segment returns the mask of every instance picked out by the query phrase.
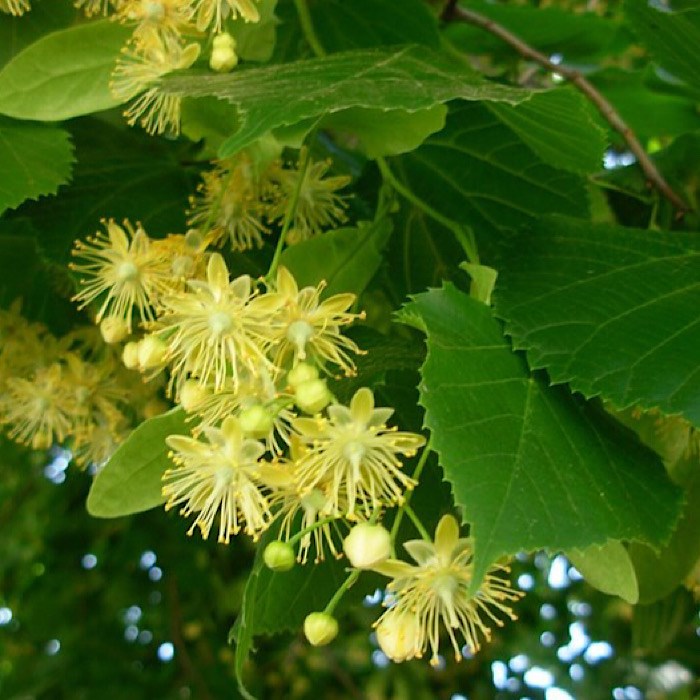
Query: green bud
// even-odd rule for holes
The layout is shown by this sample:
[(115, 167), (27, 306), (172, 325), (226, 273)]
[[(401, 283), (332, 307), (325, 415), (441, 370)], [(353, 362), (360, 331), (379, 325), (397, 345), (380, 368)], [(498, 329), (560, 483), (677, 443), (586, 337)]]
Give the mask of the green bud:
[(295, 387), (304, 382), (316, 379), (319, 377), (318, 369), (314, 366), (300, 361), (293, 369), (288, 372), (287, 381), (291, 387)]
[(310, 414), (315, 414), (323, 410), (332, 400), (332, 396), (326, 385), (325, 380), (317, 379), (314, 379), (302, 382), (295, 387), (295, 403), (304, 412)]
[(124, 347), (122, 354), (122, 360), (126, 368), (133, 370), (139, 368), (139, 343), (133, 341), (127, 343)]
[(270, 569), (277, 572), (285, 572), (290, 570), (294, 567), (296, 559), (292, 546), (285, 542), (279, 541), (274, 541), (267, 545), (263, 553), (263, 560), (266, 566)]
[(310, 614), (305, 618), (304, 625), (304, 633), (309, 643), (315, 646), (325, 646), (334, 640), (338, 633), (339, 629), (337, 620), (330, 615), (324, 612), (315, 612)]
[(244, 432), (256, 439), (262, 439), (268, 437), (274, 426), (274, 418), (270, 410), (259, 404), (242, 410), (238, 416), (240, 425)]
[(157, 335), (150, 335), (143, 338), (138, 345), (138, 357), (139, 365), (142, 370), (156, 368), (164, 364), (167, 351), (167, 345)]

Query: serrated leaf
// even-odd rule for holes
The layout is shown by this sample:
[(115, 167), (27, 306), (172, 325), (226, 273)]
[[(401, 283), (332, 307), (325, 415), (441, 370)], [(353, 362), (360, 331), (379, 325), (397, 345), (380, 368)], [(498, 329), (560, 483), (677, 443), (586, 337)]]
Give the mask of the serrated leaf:
[(598, 123), (598, 118), (589, 101), (572, 88), (566, 87), (534, 94), (531, 99), (516, 106), (492, 104), (488, 107), (511, 129), (545, 162), (568, 171), (586, 174), (602, 170), (604, 153), (607, 146), (606, 132)]
[(337, 141), (348, 148), (360, 150), (371, 159), (386, 156), (396, 155), (414, 150), (430, 135), (441, 130), (444, 126), (447, 108), (441, 104), (425, 109), (411, 112), (404, 110), (372, 110), (360, 108), (352, 108), (327, 117), (320, 123), (320, 128), (332, 131)]
[(120, 51), (130, 34), (129, 28), (107, 20), (91, 22), (48, 34), (26, 48), (5, 65), (0, 74), (0, 113), (16, 118), (40, 121), (58, 121), (111, 108), (119, 104), (108, 88), (109, 79)]
[(602, 545), (592, 545), (584, 549), (573, 549), (566, 552), (568, 558), (584, 577), (589, 585), (607, 594), (617, 596), (631, 604), (636, 604), (639, 599), (639, 588), (634, 566), (627, 550), (621, 542), (615, 540), (611, 540)]
[(62, 129), (40, 124), (26, 124), (6, 119), (0, 118), (0, 189), (0, 213), (9, 208), (14, 208), (27, 199), (35, 199), (42, 195), (55, 194), (61, 184), (67, 182), (70, 177), (73, 161), (73, 150), (69, 133)]
[(349, 108), (421, 110), (456, 99), (520, 102), (533, 94), (529, 91), (486, 82), (465, 65), (424, 47), (409, 46), (400, 48), (365, 49), (279, 65), (239, 70), (229, 75), (174, 75), (163, 79), (163, 90), (167, 93), (191, 97), (214, 96), (228, 100), (239, 107), (241, 119), (240, 129), (222, 146), (219, 155), (223, 158), (232, 155), (267, 131), (317, 116), (341, 111)]
[[(390, 219), (382, 218), (377, 221), (365, 224), (355, 228), (344, 228), (322, 234), (285, 249), (279, 261), (291, 271), (300, 287), (318, 284), (323, 278), (327, 283), (323, 296), (328, 297), (338, 293), (351, 292), (359, 296), (375, 274), (382, 261), (382, 251), (393, 229)], [(323, 260), (323, 267), (319, 268), (318, 260)]]
[(562, 388), (550, 388), (542, 375), (531, 375), (522, 357), (512, 351), (489, 308), (449, 285), (417, 296), (407, 307), (409, 313), (421, 316), (426, 330), (428, 354), (422, 370), (421, 403), (426, 409), (425, 425), (431, 430), (431, 444), (438, 453), (447, 480), (451, 483), (456, 504), (464, 508), (464, 518), (471, 523), (475, 546), (475, 588), (494, 561), (522, 550), (582, 548), (612, 539), (639, 540), (658, 546), (669, 537), (680, 510), (680, 492), (668, 479), (658, 457), (606, 414)]
[(700, 233), (646, 231), (606, 225), (595, 225), (577, 220), (553, 217), (541, 221), (535, 234), (524, 233), (516, 237), (497, 265), (500, 273), (494, 297), (497, 315), (506, 321), (506, 332), (512, 336), (514, 347), (525, 350), (532, 369), (546, 369), (554, 383), (570, 383), (572, 389), (588, 397), (600, 395), (620, 410), (636, 404), (645, 409), (657, 408), (667, 414), (682, 414), (688, 421), (700, 426), (700, 377), (697, 350), (700, 345)]
[(165, 500), (162, 495), (162, 474), (173, 465), (168, 456), (169, 449), (165, 442), (167, 436), (177, 434), (189, 434), (185, 413), (181, 408), (175, 408), (165, 414), (149, 419), (136, 428), (97, 474), (90, 489), (87, 501), (87, 510), (93, 517), (112, 518), (139, 513), (161, 505)]
[(624, 7), (626, 17), (635, 32), (646, 45), (657, 61), (665, 68), (677, 77), (685, 81), (696, 89), (700, 91), (700, 9), (697, 8), (674, 12), (666, 8), (656, 7), (651, 3), (638, 0), (626, 0)]
[[(430, 137), (418, 150), (391, 161), (392, 167), (418, 198), (428, 202), (432, 208), (456, 223), (470, 226), (477, 235), (496, 230), (515, 228), (541, 214), (553, 212), (584, 216), (588, 213), (587, 197), (583, 180), (574, 174), (553, 167), (545, 163), (524, 143), (520, 137), (483, 104), (462, 103), (450, 109), (445, 129)], [(435, 223), (430, 221), (425, 224), (435, 229)]]

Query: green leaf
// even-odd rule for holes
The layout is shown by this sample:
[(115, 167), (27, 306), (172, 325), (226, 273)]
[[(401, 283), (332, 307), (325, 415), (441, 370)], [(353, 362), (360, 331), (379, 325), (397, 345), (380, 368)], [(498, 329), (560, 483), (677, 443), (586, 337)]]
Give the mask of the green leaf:
[(42, 195), (55, 194), (61, 184), (67, 182), (70, 177), (73, 161), (73, 150), (69, 134), (65, 130), (55, 127), (38, 124), (25, 124), (0, 118), (0, 161), (2, 165), (0, 172), (0, 213), (9, 208), (14, 208), (27, 199), (35, 199)]
[(404, 110), (375, 110), (359, 108), (353, 108), (331, 115), (321, 121), (320, 128), (334, 132), (334, 140), (347, 148), (360, 150), (368, 157), (372, 159), (409, 152), (418, 147), (427, 137), (443, 128), (448, 109), (443, 105), (436, 105), (429, 108), (412, 112)]
[(626, 16), (633, 29), (659, 63), (677, 77), (685, 81), (696, 89), (700, 91), (700, 9), (696, 8), (675, 12), (655, 7), (650, 3), (637, 0), (626, 0), (624, 7)]
[(640, 594), (640, 602), (646, 604), (652, 603), (670, 594), (691, 572), (700, 558), (700, 473), (698, 469), (697, 458), (693, 458), (694, 477), (687, 488), (683, 514), (669, 542), (658, 553), (643, 544), (635, 543), (629, 549), (639, 582)]
[[(430, 138), (416, 151), (391, 161), (392, 167), (418, 198), (428, 202), (432, 208), (456, 223), (470, 226), (477, 235), (502, 229), (515, 228), (541, 214), (553, 212), (584, 216), (588, 213), (587, 196), (583, 180), (576, 175), (552, 167), (541, 160), (518, 136), (484, 105), (465, 103), (450, 109), (445, 129)], [(429, 220), (425, 224), (434, 229), (435, 224)]]
[[(491, 19), (517, 35), (521, 40), (548, 55), (563, 53), (564, 63), (582, 63), (594, 59), (602, 53), (608, 55), (614, 51), (613, 43), (619, 30), (619, 23), (591, 12), (572, 12), (562, 8), (496, 3), (486, 0), (470, 0), (468, 8)], [(460, 49), (470, 54), (488, 54), (504, 59), (518, 55), (515, 49), (497, 36), (478, 27), (463, 23), (454, 22), (447, 25), (445, 35)]]
[(566, 552), (567, 556), (589, 584), (598, 590), (611, 595), (616, 595), (631, 604), (636, 604), (639, 599), (639, 588), (634, 566), (627, 550), (621, 542), (614, 540), (610, 540), (602, 545), (592, 545), (584, 549), (573, 549)]
[(23, 49), (47, 33), (66, 27), (75, 19), (77, 12), (71, 3), (52, 0), (35, 0), (32, 4), (32, 10), (30, 14), (19, 17), (0, 15), (0, 67), (6, 63)]
[(496, 283), (498, 271), (488, 266), (465, 262), (459, 266), (468, 273), (471, 279), (470, 295), (477, 300), (489, 306), (491, 305), (491, 296)]
[(681, 414), (692, 423), (700, 426), (700, 374), (697, 370), (697, 349), (700, 345), (700, 234), (638, 230), (606, 225), (596, 225), (562, 217), (551, 217), (539, 222), (536, 234), (524, 233), (516, 237), (498, 264), (499, 278), (495, 295), (496, 314), (506, 321), (506, 329), (516, 349), (525, 349), (532, 369), (546, 368), (554, 383), (570, 382), (571, 388), (587, 397), (600, 395), (620, 410), (636, 404), (645, 409), (657, 408), (666, 414)]
[(455, 503), (463, 508), (475, 542), (474, 587), (478, 586), (489, 566), (503, 556), (534, 549), (566, 550), (604, 543), (609, 539), (639, 540), (657, 546), (669, 538), (679, 512), (679, 491), (668, 479), (657, 456), (603, 412), (561, 388), (550, 388), (542, 375), (531, 376), (521, 355), (513, 353), (490, 309), (449, 285), (419, 295), (406, 307), (408, 313), (420, 319), (427, 336), (428, 355), (421, 372), (420, 401), (426, 410), (425, 425), (431, 432), (431, 444), (438, 453), (447, 481), (451, 482)]
[(48, 34), (29, 46), (11, 60), (0, 72), (0, 113), (16, 118), (43, 121), (58, 121), (111, 108), (119, 104), (109, 91), (108, 82), (119, 53), (129, 36), (129, 29), (119, 24), (106, 20), (91, 22)]
[[(323, 610), (348, 575), (345, 568), (348, 563), (331, 558), (319, 564), (298, 565), (289, 571), (281, 573), (272, 571), (264, 565), (262, 555), (267, 544), (276, 539), (278, 528), (273, 525), (261, 539), (257, 546), (255, 561), (246, 585), (241, 612), (229, 638), (234, 638), (236, 646), (235, 670), (240, 692), (247, 698), (254, 698), (245, 687), (243, 678), (246, 661), (253, 647), (254, 636), (273, 635), (300, 629), (307, 614)], [(377, 576), (365, 573), (343, 597), (336, 614), (350, 603), (357, 602), (376, 587)]]
[(465, 65), (424, 47), (409, 46), (401, 48), (368, 49), (342, 53), (280, 65), (243, 69), (228, 75), (174, 75), (163, 79), (163, 89), (166, 93), (195, 97), (213, 95), (239, 105), (241, 120), (240, 129), (223, 145), (219, 154), (222, 158), (232, 155), (267, 131), (314, 117), (356, 107), (372, 109), (418, 111), (455, 99), (501, 101), (517, 103), (529, 97), (531, 92), (484, 81)]
[(113, 217), (118, 220), (128, 217), (133, 221), (141, 221), (149, 235), (161, 236), (186, 230), (185, 211), (188, 195), (196, 188), (196, 182), (181, 164), (181, 159), (191, 158), (191, 151), (182, 149), (184, 145), (153, 138), (135, 129), (118, 128), (91, 118), (73, 122), (71, 126), (77, 159), (72, 184), (62, 188), (57, 196), (37, 204), (27, 203), (19, 210), (30, 218), (41, 234), (40, 243), (43, 252), (58, 263), (67, 263), (74, 240), (93, 234), (100, 226), (100, 219)]
[[(327, 283), (323, 296), (328, 297), (338, 293), (351, 292), (359, 296), (377, 271), (382, 261), (382, 252), (392, 231), (392, 225), (390, 219), (382, 218), (374, 222), (362, 224), (356, 228), (344, 228), (322, 234), (285, 249), (280, 259), (280, 264), (286, 266), (293, 274), (300, 288), (305, 286), (316, 285), (324, 279)], [(323, 266), (317, 263), (322, 260)]]
[(545, 162), (562, 169), (585, 174), (596, 172), (602, 169), (604, 152), (607, 146), (606, 132), (598, 123), (598, 117), (590, 103), (582, 94), (570, 87), (535, 93), (531, 99), (516, 106), (493, 104), (488, 106), (511, 130)]
[(330, 52), (337, 52), (351, 49), (414, 43), (429, 46), (436, 49), (440, 46), (440, 37), (436, 17), (422, 0), (315, 0), (309, 3), (312, 18), (316, 32), (325, 49)]
[(683, 627), (687, 626), (695, 614), (697, 607), (691, 593), (683, 588), (678, 588), (664, 598), (650, 605), (639, 605), (635, 607), (632, 625), (632, 648), (636, 653), (646, 655), (662, 653), (675, 639)]
[(175, 434), (189, 434), (184, 411), (180, 408), (175, 408), (165, 414), (149, 419), (136, 428), (98, 473), (91, 486), (87, 501), (87, 510), (93, 517), (112, 518), (142, 512), (160, 505), (165, 501), (162, 495), (162, 476), (165, 470), (172, 466), (165, 440), (167, 436)]

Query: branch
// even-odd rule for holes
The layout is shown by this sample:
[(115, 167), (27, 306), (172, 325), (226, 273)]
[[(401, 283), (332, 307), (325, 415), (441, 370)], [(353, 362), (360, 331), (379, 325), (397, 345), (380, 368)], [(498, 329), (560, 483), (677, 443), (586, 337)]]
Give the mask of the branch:
[(680, 216), (691, 209), (680, 196), (675, 193), (658, 170), (630, 127), (612, 105), (579, 71), (554, 63), (546, 56), (527, 44), (504, 27), (488, 18), (470, 10), (459, 7), (454, 0), (449, 0), (441, 17), (445, 21), (459, 21), (474, 25), (496, 36), (516, 50), (520, 55), (535, 62), (568, 80), (593, 103), (608, 123), (621, 135), (636, 158), (647, 180), (673, 204)]

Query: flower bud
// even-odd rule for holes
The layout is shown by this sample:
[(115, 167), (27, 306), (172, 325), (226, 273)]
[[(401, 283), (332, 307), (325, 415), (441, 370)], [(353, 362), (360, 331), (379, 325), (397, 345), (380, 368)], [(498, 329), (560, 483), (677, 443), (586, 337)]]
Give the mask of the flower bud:
[(287, 382), (291, 387), (295, 387), (304, 382), (318, 378), (319, 376), (318, 369), (314, 366), (300, 361), (292, 370), (290, 370), (287, 376)]
[(326, 612), (315, 612), (310, 614), (305, 618), (304, 625), (304, 633), (309, 643), (315, 646), (323, 646), (328, 644), (334, 640), (338, 633), (339, 628), (337, 620)]
[(236, 45), (235, 39), (229, 33), (224, 33), (215, 37), (213, 41), (213, 46), (209, 64), (211, 69), (216, 72), (230, 72), (238, 63), (238, 57), (235, 51)]
[(114, 344), (123, 340), (129, 333), (129, 329), (127, 323), (122, 318), (116, 317), (106, 317), (100, 324), (100, 331), (104, 341), (108, 344)]
[(388, 559), (391, 553), (391, 535), (382, 525), (366, 523), (361, 523), (353, 527), (343, 543), (343, 549), (353, 567), (360, 569), (368, 569)]
[(259, 404), (242, 410), (239, 416), (239, 423), (244, 432), (256, 439), (262, 439), (268, 437), (274, 426), (274, 418), (270, 410)]
[(315, 379), (302, 382), (295, 387), (295, 403), (304, 412), (310, 414), (316, 414), (325, 408), (332, 400), (332, 396), (326, 385), (325, 380), (318, 379)]
[(409, 611), (396, 612), (389, 610), (381, 619), (376, 628), (377, 642), (384, 653), (393, 661), (397, 663), (414, 658), (420, 651), (417, 642), (420, 637), (420, 621), (417, 615)]
[(209, 395), (209, 391), (197, 381), (190, 379), (185, 382), (180, 392), (179, 402), (183, 408), (187, 413), (191, 413), (195, 411)]
[(270, 569), (277, 572), (284, 572), (288, 571), (294, 567), (296, 558), (292, 546), (285, 542), (279, 541), (275, 541), (268, 544), (263, 553), (263, 560), (266, 566)]
[(150, 335), (143, 338), (138, 345), (138, 357), (139, 367), (143, 370), (150, 369), (158, 367), (164, 363), (167, 352), (167, 346), (157, 335)]
[(138, 369), (139, 365), (139, 343), (134, 341), (126, 343), (122, 352), (122, 361), (126, 368), (133, 370)]

